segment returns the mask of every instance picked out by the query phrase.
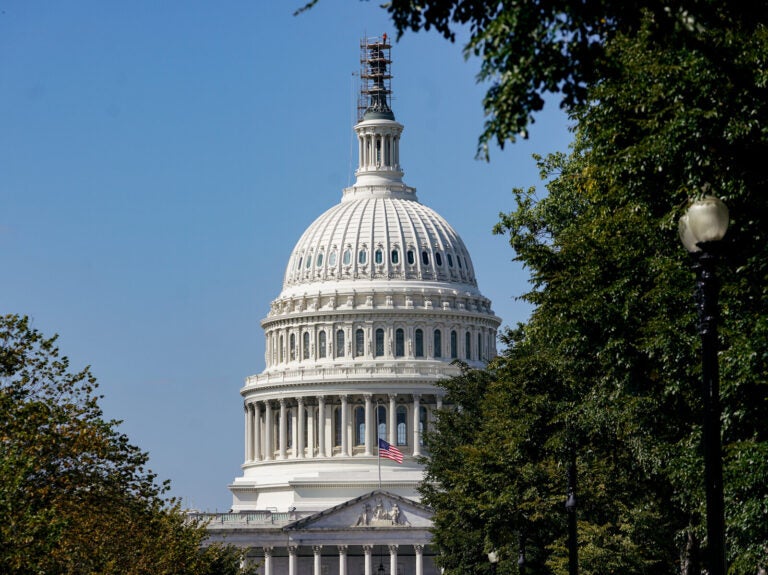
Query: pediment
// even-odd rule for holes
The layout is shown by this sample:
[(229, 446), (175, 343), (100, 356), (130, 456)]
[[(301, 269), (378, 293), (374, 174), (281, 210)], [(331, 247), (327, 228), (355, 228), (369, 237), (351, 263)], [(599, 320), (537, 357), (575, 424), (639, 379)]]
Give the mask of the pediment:
[(419, 528), (431, 528), (432, 511), (427, 507), (403, 497), (385, 491), (377, 490), (297, 521), (285, 527), (284, 530), (347, 530)]

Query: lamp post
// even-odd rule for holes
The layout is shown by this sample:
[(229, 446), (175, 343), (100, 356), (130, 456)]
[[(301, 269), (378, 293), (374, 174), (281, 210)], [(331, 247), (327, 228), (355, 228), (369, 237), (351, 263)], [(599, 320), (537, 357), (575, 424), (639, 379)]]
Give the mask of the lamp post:
[(697, 277), (695, 297), (699, 316), (699, 332), (702, 343), (702, 391), (704, 410), (703, 435), (703, 445), (705, 464), (705, 473), (708, 571), (710, 575), (725, 575), (726, 569), (724, 531), (724, 509), (720, 428), (719, 369), (717, 353), (718, 289), (715, 271), (717, 243), (723, 238), (727, 230), (729, 219), (728, 209), (721, 200), (713, 196), (705, 196), (692, 204), (681, 218), (679, 224), (679, 232), (682, 243), (691, 255)]
[(568, 468), (567, 495), (565, 507), (567, 513), (568, 533), (569, 569), (569, 575), (578, 575), (578, 551), (577, 528), (577, 517), (576, 512), (577, 508), (576, 485), (576, 469), (575, 458), (572, 453)]
[(488, 559), (491, 564), (491, 571), (492, 575), (496, 575), (497, 565), (499, 561), (499, 556), (496, 550), (491, 550), (487, 555)]
[(519, 557), (517, 562), (518, 566), (518, 570), (520, 575), (525, 575), (526, 570), (525, 543), (525, 532), (523, 528), (519, 533), (519, 548), (520, 552)]

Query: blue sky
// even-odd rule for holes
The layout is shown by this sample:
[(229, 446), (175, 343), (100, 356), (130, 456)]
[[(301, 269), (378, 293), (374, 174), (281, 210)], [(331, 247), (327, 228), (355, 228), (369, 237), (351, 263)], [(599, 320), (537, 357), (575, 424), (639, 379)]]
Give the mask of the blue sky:
[[(341, 197), (357, 162), (352, 130), (360, 38), (395, 32), (377, 2), (325, 0), (299, 18), (291, 15), (302, 1), (70, 1), (0, 0), (0, 312), (31, 315), (33, 325), (47, 334), (60, 333), (60, 346), (75, 368), (90, 365), (100, 382), (106, 416), (124, 421), (120, 428), (151, 455), (152, 470), (172, 481), (173, 493), (190, 506), (205, 510), (227, 510), (232, 500), (226, 486), (237, 476), (243, 457), (243, 415), (239, 391), (245, 377), (264, 368), (263, 334), (259, 323), (279, 292), (290, 251), (306, 226)], [(551, 102), (533, 125), (530, 139), (493, 153), (490, 164), (473, 159), (483, 120), (481, 101), (485, 88), (475, 83), (478, 61), (465, 61), (460, 49), (433, 33), (406, 34), (393, 48), (393, 110), (405, 127), (400, 154), (407, 184), (416, 187), (421, 201), (441, 213), (459, 232), (471, 252), (481, 288), (507, 326), (526, 319), (530, 308), (514, 299), (527, 289), (527, 272), (514, 263), (506, 239), (490, 235), (499, 212), (513, 209), (511, 189), (541, 184), (532, 154), (566, 151), (571, 138), (565, 116)]]

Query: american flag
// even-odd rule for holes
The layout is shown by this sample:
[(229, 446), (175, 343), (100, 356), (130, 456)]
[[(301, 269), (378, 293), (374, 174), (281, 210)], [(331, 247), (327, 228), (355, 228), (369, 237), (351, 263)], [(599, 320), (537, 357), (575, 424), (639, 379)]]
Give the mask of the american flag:
[(384, 457), (395, 461), (400, 464), (404, 463), (403, 462), (403, 454), (400, 450), (393, 446), (383, 439), (379, 438), (378, 443), (379, 457)]

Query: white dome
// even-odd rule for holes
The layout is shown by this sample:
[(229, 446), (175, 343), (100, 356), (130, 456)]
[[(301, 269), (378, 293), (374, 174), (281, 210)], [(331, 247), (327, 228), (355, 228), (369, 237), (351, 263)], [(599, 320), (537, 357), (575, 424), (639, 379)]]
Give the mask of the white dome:
[(379, 186), (365, 186), (346, 189), (342, 202), (328, 210), (312, 223), (298, 241), (291, 255), (284, 277), (283, 291), (304, 291), (312, 284), (322, 292), (322, 283), (332, 282), (334, 289), (342, 288), (346, 282), (358, 282), (375, 281), (379, 283), (406, 280), (446, 283), (453, 289), (476, 292), (476, 281), (470, 256), (461, 238), (443, 217), (430, 208), (418, 202), (414, 190), (405, 186), (400, 190)]

